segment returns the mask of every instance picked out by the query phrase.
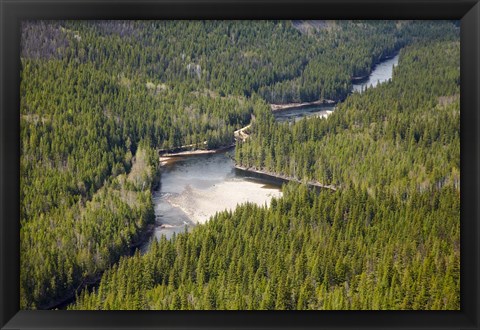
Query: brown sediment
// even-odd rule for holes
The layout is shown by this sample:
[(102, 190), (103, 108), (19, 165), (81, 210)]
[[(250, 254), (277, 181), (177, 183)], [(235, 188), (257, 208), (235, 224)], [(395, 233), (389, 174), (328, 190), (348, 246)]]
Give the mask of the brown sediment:
[(334, 100), (317, 100), (319, 101), (308, 102), (298, 103), (278, 104), (270, 104), (270, 105), (272, 112), (280, 111), (290, 109), (302, 108), (305, 107), (319, 105), (332, 105), (336, 103)]
[(232, 145), (223, 146), (216, 149), (206, 149), (208, 150), (203, 149), (189, 150), (176, 152), (162, 153), (159, 158), (160, 165), (163, 166), (169, 164), (178, 160), (182, 157), (186, 157), (191, 156), (209, 154), (214, 154), (223, 152), (235, 147), (235, 144), (230, 144)]

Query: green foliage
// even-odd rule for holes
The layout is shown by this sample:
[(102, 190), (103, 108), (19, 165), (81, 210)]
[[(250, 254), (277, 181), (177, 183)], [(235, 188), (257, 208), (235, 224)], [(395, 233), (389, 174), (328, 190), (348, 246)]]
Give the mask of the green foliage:
[[(114, 177), (93, 194), (91, 200), (80, 200), (76, 203), (59, 205), (44, 212), (40, 211), (26, 219), (22, 218), (21, 237), (21, 264), (22, 302), (24, 308), (40, 308), (53, 305), (62, 297), (72, 294), (74, 289), (83, 283), (96, 279), (98, 275), (121, 256), (129, 252), (130, 247), (140, 240), (142, 232), (148, 223), (152, 223), (154, 217), (150, 189), (156, 169), (151, 160), (146, 159), (143, 167), (138, 169), (135, 162), (133, 167), (142, 179), (141, 184), (131, 184), (136, 178), (131, 175), (121, 174)], [(137, 150), (136, 158), (145, 157), (148, 152), (140, 146)]]
[[(426, 194), (418, 192), (406, 202), (392, 196), (380, 199), (370, 197), (365, 190), (350, 189), (345, 192), (310, 192), (304, 186), (286, 186), (285, 197), (276, 201), (275, 206), (267, 209), (248, 204), (239, 207), (233, 212), (224, 212), (213, 217), (206, 225), (197, 227), (190, 234), (180, 234), (169, 241), (164, 239), (152, 244), (151, 250), (143, 256), (122, 259), (118, 265), (106, 272), (97, 290), (91, 293), (85, 292), (70, 309), (319, 309), (458, 309), (459, 276), (451, 272), (459, 263), (459, 192), (451, 187), (444, 187)], [(432, 208), (432, 199), (442, 201), (437, 208)]]
[(373, 194), (380, 189), (399, 194), (408, 194), (413, 190), (426, 190), (433, 185), (442, 186), (449, 183), (459, 187), (460, 152), (459, 79), (459, 43), (438, 43), (408, 47), (401, 51), (399, 66), (395, 68), (393, 81), (386, 83), (362, 93), (355, 93), (349, 97), (326, 119), (319, 118), (305, 119), (292, 125), (275, 123), (269, 110), (256, 113), (251, 138), (237, 146), (236, 158), (241, 166), (265, 170), (301, 179), (316, 180), (323, 183), (346, 187), (353, 185), (368, 189)]
[[(322, 22), (311, 28), (297, 22), (249, 21), (95, 21), (22, 22), (21, 96), (21, 308), (48, 308), (101, 276), (100, 283), (93, 292), (82, 290), (71, 309), (459, 309), (459, 57), (458, 28), (447, 22), (360, 21)], [(132, 247), (142, 240), (148, 224), (153, 222), (152, 188), (157, 182), (157, 151), (180, 148), (207, 149), (233, 144), (233, 131), (248, 124), (253, 117), (249, 139), (237, 144), (236, 159), (240, 165), (341, 187), (338, 191), (314, 193), (302, 186), (286, 185), (283, 198), (273, 201), (268, 209), (247, 204), (218, 215), (189, 233), (156, 242), (146, 254), (127, 257)], [(328, 119), (308, 119), (292, 125), (275, 123), (267, 103), (303, 102), (320, 99), (345, 100)], [(359, 94), (349, 95), (351, 78), (366, 75), (379, 60), (401, 49), (399, 67), (395, 69), (393, 81)]]

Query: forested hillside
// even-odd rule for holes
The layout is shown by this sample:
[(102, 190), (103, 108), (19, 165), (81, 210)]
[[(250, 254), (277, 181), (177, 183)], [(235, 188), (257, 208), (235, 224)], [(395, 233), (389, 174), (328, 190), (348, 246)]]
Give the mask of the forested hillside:
[(319, 118), (305, 119), (292, 125), (275, 123), (270, 111), (259, 108), (252, 125), (251, 138), (238, 145), (236, 151), (237, 162), (243, 166), (291, 176), (301, 180), (316, 180), (324, 184), (347, 187), (353, 185), (368, 188), (374, 196), (376, 187), (394, 193), (405, 193), (415, 190), (428, 190), (431, 186), (441, 187), (447, 183), (459, 188), (460, 148), (459, 135), (460, 121), (459, 108), (460, 85), (459, 42), (442, 42), (404, 48), (401, 52), (399, 66), (394, 70), (393, 81), (362, 93), (353, 94), (326, 119)]
[[(285, 196), (273, 202), (269, 209), (248, 205), (241, 206), (234, 212), (224, 212), (191, 233), (158, 242), (146, 255), (124, 259), (105, 274), (98, 288), (93, 293), (83, 292), (72, 309), (420, 309), (459, 309), (460, 230), (459, 151), (459, 45), (457, 41), (408, 47), (402, 51), (400, 63), (392, 82), (362, 94), (353, 95), (327, 119), (309, 119), (294, 125), (273, 123), (270, 113), (259, 113), (255, 122), (254, 135), (238, 148), (240, 157), (256, 143), (274, 141), (277, 148), (282, 148), (283, 157), (301, 157), (300, 151), (320, 161), (325, 157), (346, 174), (335, 176), (342, 188), (336, 192), (326, 191), (315, 193), (302, 186), (290, 185), (284, 189)], [(299, 169), (314, 178), (317, 173), (308, 168), (302, 169), (301, 158), (296, 158)], [(317, 149), (307, 149), (309, 144), (322, 143)], [(262, 153), (252, 153), (253, 162)], [(287, 170), (292, 162), (283, 160)], [(339, 148), (333, 143), (344, 140)], [(319, 149), (328, 155), (313, 153)], [(266, 144), (261, 150), (270, 150)]]
[[(48, 21), (22, 23), (21, 72), (21, 308), (50, 308), (105, 273), (95, 294), (82, 293), (74, 308), (136, 309), (143, 308), (301, 308), (428, 308), (459, 309), (459, 53), (458, 30), (451, 22), (327, 21), (310, 27), (288, 21)], [(254, 114), (250, 138), (236, 147), (238, 164), (342, 187), (338, 192), (311, 193), (301, 186), (288, 186), (284, 197), (267, 209), (244, 205), (232, 213), (223, 213), (193, 231), (155, 244), (145, 256), (124, 257), (142, 240), (153, 221), (152, 188), (159, 184), (157, 150), (187, 146), (193, 149), (211, 149), (233, 144), (233, 131), (248, 124)], [(313, 119), (293, 125), (274, 123), (268, 103), (304, 102), (321, 99), (344, 100), (350, 91), (352, 78), (366, 75), (378, 60), (403, 48), (394, 81), (360, 95), (350, 95), (327, 120)], [(375, 296), (367, 294), (376, 286)]]
[(124, 259), (104, 274), (99, 286), (92, 294), (85, 290), (70, 308), (77, 309), (275, 309), (459, 309), (459, 193), (451, 187), (445, 187), (430, 194), (416, 193), (406, 201), (390, 196), (380, 199), (371, 197), (366, 190), (351, 189), (341, 193), (326, 191), (316, 194), (301, 186), (288, 186), (285, 197), (273, 203), (270, 209), (249, 205), (238, 207), (234, 213), (223, 213), (216, 216), (205, 225), (197, 227), (191, 234), (182, 234), (169, 241), (163, 239), (154, 245), (147, 254)]

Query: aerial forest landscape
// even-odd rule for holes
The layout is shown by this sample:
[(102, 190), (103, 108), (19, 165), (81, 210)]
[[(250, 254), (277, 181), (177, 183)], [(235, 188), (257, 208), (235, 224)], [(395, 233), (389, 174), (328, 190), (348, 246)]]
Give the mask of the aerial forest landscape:
[(165, 21), (33, 21), (21, 21), (20, 125), (20, 309), (29, 310), (460, 310), (460, 29), (458, 21), (395, 20)]

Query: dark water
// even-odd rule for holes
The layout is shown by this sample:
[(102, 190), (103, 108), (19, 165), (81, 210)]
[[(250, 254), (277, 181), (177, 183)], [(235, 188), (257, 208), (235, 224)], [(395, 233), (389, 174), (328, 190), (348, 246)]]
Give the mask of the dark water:
[(386, 60), (376, 65), (374, 69), (370, 75), (366, 80), (362, 80), (354, 84), (353, 84), (352, 88), (353, 92), (362, 92), (366, 88), (374, 87), (383, 82), (390, 80), (392, 76), (393, 67), (398, 65), (399, 56), (398, 54), (393, 57)]
[[(390, 80), (392, 77), (393, 66), (399, 65), (398, 64), (399, 55), (398, 54), (393, 57), (385, 60), (376, 65), (372, 72), (367, 78), (359, 80), (352, 84), (352, 93), (357, 92), (361, 93), (367, 88), (375, 87), (379, 84)], [(275, 119), (279, 122), (294, 121), (296, 122), (305, 117), (327, 117), (335, 108), (335, 104), (323, 104), (321, 105), (304, 106), (299, 108), (293, 108), (274, 112)]]
[[(241, 171), (235, 171), (233, 162), (228, 152), (209, 155), (197, 155), (177, 158), (161, 167), (161, 184), (158, 190), (153, 193), (153, 201), (155, 206), (156, 226), (154, 235), (157, 239), (163, 235), (170, 239), (173, 234), (188, 230), (199, 223), (203, 223), (216, 212), (226, 209), (233, 209), (237, 205), (248, 201), (262, 205), (268, 204), (273, 196), (281, 196), (280, 183), (273, 183), (257, 178), (250, 177)], [(393, 66), (398, 64), (398, 55), (377, 65), (368, 78), (353, 84), (352, 92), (362, 92), (366, 86), (371, 87), (391, 79)], [(297, 121), (304, 117), (321, 116), (327, 117), (334, 109), (336, 105), (326, 104), (325, 105), (307, 106), (295, 109), (290, 109), (274, 113), (276, 120), (280, 122), (292, 120)], [(148, 247), (148, 243), (141, 248), (145, 251)]]

